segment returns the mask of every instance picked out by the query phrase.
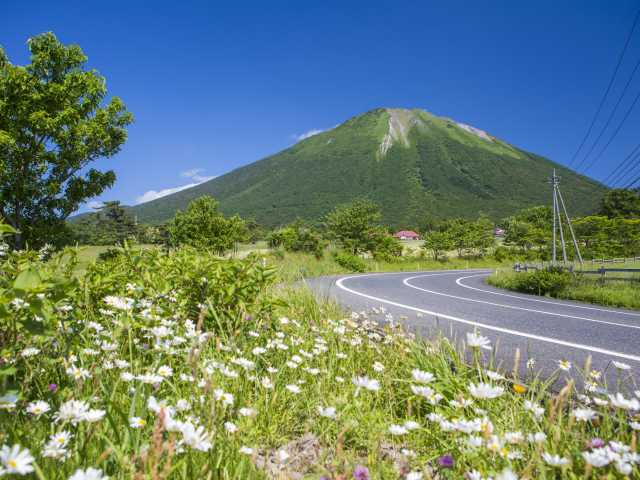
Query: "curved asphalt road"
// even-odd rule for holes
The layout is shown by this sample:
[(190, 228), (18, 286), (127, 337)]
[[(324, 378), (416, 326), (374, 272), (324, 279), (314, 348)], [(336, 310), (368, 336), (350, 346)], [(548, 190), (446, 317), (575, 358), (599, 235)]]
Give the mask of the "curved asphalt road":
[(497, 347), (497, 357), (503, 367), (511, 370), (516, 349), (521, 351), (521, 374), (525, 373), (525, 363), (530, 357), (536, 360), (536, 369), (547, 375), (556, 370), (558, 359), (568, 360), (581, 369), (588, 355), (592, 356), (592, 368), (604, 371), (610, 385), (619, 379), (611, 360), (624, 362), (633, 368), (620, 374), (633, 385), (640, 380), (640, 312), (515, 293), (494, 288), (485, 283), (485, 278), (492, 272), (487, 270), (442, 271), (365, 274), (339, 277), (325, 277), (307, 280), (307, 284), (317, 293), (334, 298), (342, 305), (356, 311), (366, 311), (383, 306), (397, 320), (416, 333), (425, 336), (431, 336), (439, 332), (456, 341), (463, 340), (466, 332), (477, 330), (492, 340), (492, 344)]

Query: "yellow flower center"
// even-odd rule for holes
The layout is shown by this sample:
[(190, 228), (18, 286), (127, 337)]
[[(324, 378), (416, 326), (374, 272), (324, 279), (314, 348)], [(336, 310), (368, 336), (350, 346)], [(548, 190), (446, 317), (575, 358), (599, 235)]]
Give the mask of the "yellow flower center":
[(9, 459), (7, 463), (9, 467), (10, 467), (15, 469), (17, 466), (17, 461), (14, 459)]
[(520, 394), (525, 393), (527, 389), (526, 388), (524, 385), (519, 384), (515, 384), (513, 385), (513, 389), (516, 393)]

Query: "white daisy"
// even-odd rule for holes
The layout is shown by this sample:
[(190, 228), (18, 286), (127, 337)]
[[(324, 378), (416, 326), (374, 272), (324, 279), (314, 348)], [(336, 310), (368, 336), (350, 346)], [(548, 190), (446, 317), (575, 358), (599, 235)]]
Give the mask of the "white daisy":
[(504, 388), (485, 383), (480, 383), (476, 384), (470, 384), (468, 388), (471, 395), (476, 398), (483, 399), (492, 399), (496, 398), (500, 396), (504, 393)]

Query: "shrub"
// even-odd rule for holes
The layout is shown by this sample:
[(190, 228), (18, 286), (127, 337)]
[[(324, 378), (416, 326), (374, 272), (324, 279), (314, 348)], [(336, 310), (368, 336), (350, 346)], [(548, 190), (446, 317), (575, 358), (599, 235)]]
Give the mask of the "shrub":
[(229, 335), (241, 331), (244, 317), (248, 315), (257, 320), (269, 313), (273, 305), (262, 292), (273, 281), (275, 270), (265, 267), (255, 255), (242, 260), (220, 259), (212, 254), (185, 247), (166, 253), (156, 249), (138, 250), (125, 247), (119, 253), (89, 267), (86, 276), (87, 300), (92, 308), (100, 308), (106, 296), (130, 297), (138, 291), (151, 295), (172, 298), (177, 312), (203, 322), (203, 329)]
[(402, 244), (394, 237), (384, 234), (386, 235), (380, 235), (375, 241), (373, 254), (376, 259), (383, 261), (391, 262), (397, 260), (402, 256), (403, 248)]
[(355, 200), (350, 203), (337, 206), (335, 209), (326, 216), (326, 224), (329, 235), (339, 243), (343, 249), (348, 250), (353, 254), (374, 250), (373, 243), (379, 232), (378, 225), (382, 217), (380, 207), (375, 203), (366, 199), (361, 198)]
[(343, 251), (338, 252), (334, 253), (334, 260), (342, 267), (352, 272), (366, 272), (366, 264), (362, 258)]
[(306, 252), (314, 254), (317, 258), (321, 258), (323, 253), (324, 242), (320, 234), (316, 231), (300, 222), (296, 222), (286, 227), (277, 230), (271, 233), (268, 237), (268, 242), (272, 248), (283, 248), (288, 251), (301, 252)]
[(168, 227), (169, 235), (171, 244), (175, 246), (185, 245), (197, 248), (210, 250), (221, 255), (226, 251), (232, 248), (235, 243), (240, 241), (245, 237), (246, 231), (245, 225), (241, 218), (237, 216), (226, 218), (218, 211), (218, 202), (212, 197), (206, 195), (191, 201), (185, 212), (178, 211)]
[(497, 246), (493, 253), (493, 255), (494, 259), (499, 262), (502, 262), (506, 260), (514, 258), (514, 257), (511, 251), (507, 247), (501, 246)]
[(119, 256), (122, 255), (122, 249), (120, 248), (108, 248), (108, 249), (98, 254), (97, 261), (101, 262), (106, 261), (108, 261), (114, 259)]
[(555, 296), (571, 284), (573, 277), (571, 273), (558, 267), (549, 267), (549, 268), (529, 273), (521, 273), (515, 277), (513, 288), (521, 292), (542, 295), (548, 295)]

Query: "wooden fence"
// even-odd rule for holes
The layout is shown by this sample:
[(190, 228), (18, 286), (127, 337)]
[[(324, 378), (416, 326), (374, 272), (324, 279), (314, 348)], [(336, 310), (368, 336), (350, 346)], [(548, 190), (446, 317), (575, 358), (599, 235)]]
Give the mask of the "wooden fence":
[(576, 262), (570, 262), (566, 263), (558, 262), (544, 262), (533, 264), (525, 263), (523, 264), (519, 263), (514, 265), (513, 269), (517, 272), (533, 270), (538, 270), (554, 266), (566, 267), (569, 271), (583, 274), (598, 275), (604, 280), (608, 273), (626, 273), (632, 275), (625, 277), (616, 277), (619, 278), (632, 280), (634, 274), (640, 273), (640, 268), (614, 268), (616, 267), (605, 268), (605, 266), (595, 269), (588, 270), (583, 267), (589, 265), (593, 266), (598, 265), (634, 263), (640, 262), (640, 257), (627, 257), (629, 258), (593, 259), (584, 261), (582, 265)]

